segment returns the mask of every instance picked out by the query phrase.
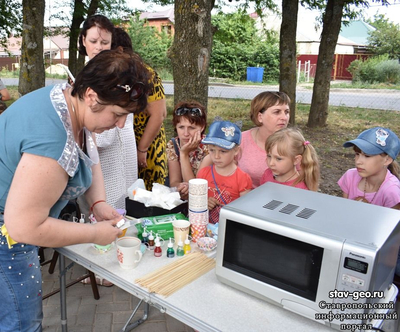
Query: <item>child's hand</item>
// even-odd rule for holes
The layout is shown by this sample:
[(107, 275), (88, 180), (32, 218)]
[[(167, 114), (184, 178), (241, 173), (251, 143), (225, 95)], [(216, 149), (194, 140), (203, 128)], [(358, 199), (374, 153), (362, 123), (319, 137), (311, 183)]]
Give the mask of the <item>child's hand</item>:
[(178, 184), (177, 189), (180, 194), (180, 196), (182, 200), (188, 200), (189, 186), (187, 182), (181, 182), (183, 183), (179, 183), (179, 186)]
[(190, 138), (188, 142), (182, 146), (181, 147), (180, 152), (184, 154), (188, 154), (192, 151), (196, 150), (198, 147), (201, 141), (201, 132), (199, 131), (197, 132), (196, 132), (194, 136)]
[(221, 205), (217, 198), (213, 197), (209, 197), (208, 200), (208, 209), (211, 210), (215, 208), (216, 206)]

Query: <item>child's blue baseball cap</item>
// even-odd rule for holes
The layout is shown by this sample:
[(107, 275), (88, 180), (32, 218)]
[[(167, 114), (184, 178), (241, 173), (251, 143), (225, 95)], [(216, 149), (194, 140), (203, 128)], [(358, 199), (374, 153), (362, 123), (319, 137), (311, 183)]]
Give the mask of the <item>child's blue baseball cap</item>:
[(400, 141), (396, 134), (389, 129), (380, 127), (376, 127), (363, 131), (355, 140), (348, 141), (343, 144), (344, 147), (350, 147), (354, 145), (356, 146), (367, 155), (377, 155), (383, 153), (385, 153), (395, 160), (398, 155), (400, 151)]
[(210, 144), (218, 146), (224, 149), (230, 150), (235, 146), (240, 144), (241, 140), (241, 131), (239, 127), (235, 124), (231, 122), (227, 121), (216, 121), (211, 124), (209, 128), (209, 132), (206, 136), (202, 141), (203, 144)]

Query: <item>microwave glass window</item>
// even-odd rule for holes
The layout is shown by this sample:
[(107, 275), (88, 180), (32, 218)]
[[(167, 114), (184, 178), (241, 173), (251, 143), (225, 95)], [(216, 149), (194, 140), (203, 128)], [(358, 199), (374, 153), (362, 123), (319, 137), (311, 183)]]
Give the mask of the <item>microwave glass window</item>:
[(227, 220), (224, 247), (223, 266), (229, 269), (300, 296), (310, 300), (315, 301), (317, 292), (323, 254), (323, 248), (270, 232), (239, 223), (231, 220)]
[(368, 269), (368, 263), (358, 260), (347, 257), (345, 257), (344, 267), (351, 270), (356, 271), (360, 273), (366, 274)]

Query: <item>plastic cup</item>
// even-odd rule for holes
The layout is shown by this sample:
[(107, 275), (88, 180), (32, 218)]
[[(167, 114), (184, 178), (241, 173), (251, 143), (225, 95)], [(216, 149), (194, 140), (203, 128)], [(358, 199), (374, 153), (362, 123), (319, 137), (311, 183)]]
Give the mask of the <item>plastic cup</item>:
[(133, 237), (123, 237), (116, 240), (117, 248), (117, 258), (119, 262), (121, 268), (126, 269), (132, 269), (136, 268), (142, 258), (141, 244), (141, 240), (137, 238)]

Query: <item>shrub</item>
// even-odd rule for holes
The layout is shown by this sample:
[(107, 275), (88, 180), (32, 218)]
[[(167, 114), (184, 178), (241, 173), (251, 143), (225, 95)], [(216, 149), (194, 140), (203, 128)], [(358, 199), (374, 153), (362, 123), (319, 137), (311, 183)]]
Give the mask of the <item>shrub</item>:
[(348, 68), (348, 71), (352, 74), (354, 82), (371, 83), (383, 83), (396, 84), (400, 83), (400, 63), (396, 60), (391, 60), (386, 56), (371, 57), (364, 61), (360, 60), (356, 60), (352, 62)]

